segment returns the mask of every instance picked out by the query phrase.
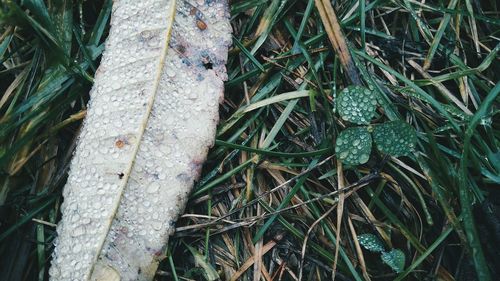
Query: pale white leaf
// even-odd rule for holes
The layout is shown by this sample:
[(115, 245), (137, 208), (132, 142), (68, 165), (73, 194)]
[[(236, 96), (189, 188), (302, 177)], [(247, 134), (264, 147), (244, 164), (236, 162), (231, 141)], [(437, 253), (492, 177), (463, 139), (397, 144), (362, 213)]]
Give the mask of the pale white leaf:
[(227, 49), (231, 42), (228, 4), (226, 0), (203, 1), (145, 0), (114, 0), (110, 31), (101, 63), (96, 73), (88, 111), (71, 165), (70, 174), (63, 193), (62, 219), (57, 228), (58, 235), (50, 272), (51, 280), (152, 280), (165, 245), (178, 215), (182, 210), (209, 148), (213, 143), (218, 115), (218, 103), (222, 98), (223, 82), (227, 77), (224, 65), (227, 59)]

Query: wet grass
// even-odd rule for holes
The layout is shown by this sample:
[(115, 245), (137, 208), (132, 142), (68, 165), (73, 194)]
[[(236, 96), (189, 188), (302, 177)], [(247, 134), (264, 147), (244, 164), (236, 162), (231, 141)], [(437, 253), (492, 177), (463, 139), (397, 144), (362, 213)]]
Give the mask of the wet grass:
[[(245, 0), (232, 2), (233, 45), (227, 67), (230, 79), (226, 84), (225, 102), (220, 106), (221, 119), (216, 142), (174, 235), (165, 252), (166, 259), (160, 266), (157, 280), (206, 280), (216, 273), (224, 280), (330, 280), (334, 271), (337, 280), (498, 280), (500, 264), (500, 173), (499, 80), (500, 21), (498, 4), (494, 1), (337, 1), (333, 7), (336, 17), (329, 15), (328, 0)], [(64, 182), (79, 126), (83, 117), (93, 74), (99, 62), (107, 29), (111, 1), (75, 1), (57, 0), (45, 2), (33, 0), (2, 2), (0, 20), (0, 157), (0, 275), (3, 280), (46, 280)], [(357, 166), (346, 166), (337, 161), (334, 144), (339, 132), (353, 125), (341, 119), (334, 109), (337, 96), (343, 88), (354, 84), (371, 86), (379, 104), (373, 124), (403, 119), (417, 131), (417, 145), (409, 156), (393, 158), (373, 149), (368, 163)], [(380, 253), (368, 252), (356, 238), (361, 234), (375, 235), (385, 250), (398, 249), (405, 255), (404, 267), (398, 273), (381, 260)]]

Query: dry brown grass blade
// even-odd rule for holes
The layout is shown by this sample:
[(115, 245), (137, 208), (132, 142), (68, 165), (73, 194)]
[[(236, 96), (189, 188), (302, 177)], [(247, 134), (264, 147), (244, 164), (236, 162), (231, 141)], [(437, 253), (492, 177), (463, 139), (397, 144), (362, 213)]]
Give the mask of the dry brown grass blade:
[(357, 234), (351, 218), (352, 217), (348, 216), (348, 225), (353, 239), (352, 240), (354, 244), (358, 258), (358, 260), (363, 276), (367, 281), (371, 281), (370, 277), (367, 271), (367, 269), (364, 257), (361, 247), (357, 238)]
[[(345, 194), (341, 192), (338, 196), (337, 214), (336, 235), (335, 255), (332, 273), (332, 280), (335, 280), (335, 277), (338, 260), (339, 251), (340, 243), (341, 236), (340, 235), (342, 218), (344, 207)], [(345, 183), (342, 162), (339, 160), (337, 160), (337, 187), (339, 190), (345, 188)]]
[[(440, 92), (458, 106), (464, 113), (468, 115), (472, 115), (472, 112), (457, 98), (441, 83), (437, 81), (434, 81), (433, 85), (437, 88), (439, 92)], [(422, 67), (417, 63), (413, 60), (408, 60), (408, 63), (421, 75), (426, 79), (432, 80), (434, 78), (425, 70), (425, 66), (423, 67)]]
[(309, 238), (311, 233), (320, 222), (329, 215), (332, 211), (336, 209), (336, 205), (334, 205), (329, 209), (310, 226), (308, 232), (306, 233), (302, 247), (301, 254), (301, 259), (299, 269), (299, 273), (298, 280), (300, 281), (302, 280), (303, 270), (303, 265), (305, 258), (306, 249)]
[[(254, 265), (253, 281), (258, 281), (261, 279), (263, 266), (262, 255), (263, 257), (263, 244), (264, 242), (262, 238), (255, 243)], [(261, 215), (261, 207), (262, 206), (258, 205), (256, 206), (257, 216)]]
[(347, 73), (347, 75), (353, 84), (358, 85), (362, 85), (361, 80), (359, 74), (349, 51), (346, 40), (342, 32), (338, 19), (332, 6), (330, 1), (322, 0), (315, 0), (315, 3), (326, 31), (329, 39), (334, 49), (340, 60), (340, 61)]
[[(5, 91), (3, 95), (0, 99), (0, 109), (2, 109), (6, 103), (11, 97), (15, 90), (18, 89), (19, 85), (25, 80), (29, 73), (29, 68), (25, 68), (24, 70), (20, 72), (14, 80)], [(0, 117), (0, 121), (9, 115), (5, 114), (1, 119)]]
[(381, 225), (376, 222), (380, 221), (376, 219), (374, 214), (372, 213), (370, 209), (365, 203), (357, 194), (353, 194), (353, 202), (359, 210), (360, 210), (367, 221), (367, 223), (374, 224), (375, 228), (381, 237), (387, 244), (387, 245), (392, 246), (390, 237), (389, 235)]
[(258, 257), (252, 256), (245, 261), (245, 262), (236, 273), (232, 276), (231, 275), (230, 281), (234, 281), (238, 280), (238, 278), (242, 276), (244, 272), (250, 268), (254, 263), (256, 259), (256, 258), (260, 258), (275, 246), (279, 240), (281, 240), (282, 236), (278, 235), (272, 240), (267, 243), (263, 246), (261, 251), (260, 251), (262, 256)]
[(465, 2), (468, 13), (470, 14), (469, 21), (470, 28), (472, 40), (473, 40), (477, 56), (477, 57), (481, 57), (480, 48), (479, 38), (478, 33), (477, 26), (474, 14), (474, 11), (471, 3), (470, 0), (466, 0)]

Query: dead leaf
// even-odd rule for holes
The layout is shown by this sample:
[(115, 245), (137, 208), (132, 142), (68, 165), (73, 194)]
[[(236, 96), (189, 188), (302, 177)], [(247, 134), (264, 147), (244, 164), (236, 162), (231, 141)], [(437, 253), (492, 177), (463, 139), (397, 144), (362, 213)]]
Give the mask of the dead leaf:
[(58, 237), (50, 272), (51, 280), (106, 280), (110, 276), (117, 280), (152, 280), (164, 247), (178, 215), (182, 210), (209, 148), (213, 143), (218, 115), (218, 103), (222, 98), (223, 82), (227, 77), (224, 66), (227, 59), (227, 49), (231, 42), (228, 5), (226, 1), (194, 1), (154, 0), (131, 1), (121, 0), (113, 3), (110, 33), (100, 66), (96, 73), (88, 110), (71, 166), (71, 171), (63, 193), (62, 218), (57, 229)]

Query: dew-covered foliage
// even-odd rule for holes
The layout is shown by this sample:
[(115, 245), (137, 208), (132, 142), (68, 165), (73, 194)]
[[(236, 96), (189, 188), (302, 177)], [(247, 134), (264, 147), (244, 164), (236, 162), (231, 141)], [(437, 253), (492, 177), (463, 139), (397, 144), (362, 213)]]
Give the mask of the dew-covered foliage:
[(415, 131), (410, 125), (405, 122), (401, 121), (393, 121), (374, 126), (373, 135), (374, 142), (375, 142), (378, 149), (382, 152), (390, 155), (396, 157), (409, 155), (414, 149), (417, 140)]
[(375, 113), (377, 102), (375, 93), (367, 88), (360, 86), (350, 86), (343, 89), (339, 95), (337, 99), (337, 110), (339, 114), (343, 119), (352, 123), (362, 125), (369, 124)]
[(385, 248), (382, 242), (376, 235), (366, 233), (364, 234), (358, 235), (358, 237), (357, 238), (361, 246), (362, 246), (367, 250), (378, 253), (384, 252)]
[(372, 138), (366, 127), (353, 127), (345, 129), (341, 132), (337, 138), (336, 143), (335, 151), (338, 158), (344, 163), (348, 165), (355, 165), (362, 164), (366, 163), (369, 159), (371, 151), (372, 145)]
[[(370, 133), (373, 133), (373, 139), (380, 151), (385, 154), (396, 157), (409, 155), (413, 150), (417, 141), (416, 136), (415, 129), (408, 124), (400, 120), (396, 120), (381, 124), (377, 124), (373, 126), (349, 128), (341, 132), (337, 138), (335, 150), (340, 160), (345, 164), (350, 165), (365, 164), (369, 159), (372, 146), (372, 137)], [(340, 116), (345, 120), (358, 124), (369, 124), (375, 113), (377, 103), (375, 93), (367, 88), (360, 86), (349, 86), (342, 91), (338, 98), (337, 109)]]
[(380, 257), (382, 262), (389, 266), (395, 273), (400, 273), (404, 270), (406, 259), (404, 252), (399, 249), (391, 249), (388, 251), (386, 251), (382, 241), (375, 235), (368, 233), (358, 235), (357, 239), (360, 245), (365, 249), (371, 252), (380, 253)]
[[(100, 65), (96, 73), (86, 116), (73, 157), (70, 171), (63, 193), (62, 217), (57, 228), (58, 235), (49, 272), (52, 281), (81, 279), (86, 280), (152, 280), (157, 268), (156, 254), (164, 248), (178, 215), (184, 208), (186, 198), (199, 174), (200, 165), (204, 160), (214, 140), (218, 116), (218, 102), (223, 95), (223, 83), (227, 76), (224, 66), (231, 41), (228, 6), (227, 2), (191, 4), (169, 0), (144, 0), (135, 2), (114, 2), (110, 31)], [(204, 29), (196, 24), (201, 16), (183, 16), (193, 11), (203, 15)], [(205, 65), (207, 60), (211, 62), (210, 70)]]
[(382, 261), (389, 266), (393, 270), (397, 273), (401, 273), (403, 271), (405, 264), (406, 259), (404, 254), (401, 250), (397, 249), (393, 249), (385, 253), (384, 251), (381, 255), (381, 257)]
[[(164, 250), (153, 253), (160, 263), (154, 280), (300, 280), (331, 280), (334, 265), (336, 280), (373, 281), (395, 280), (494, 281), (500, 274), (500, 236), (496, 230), (500, 228), (500, 139), (498, 38), (496, 31), (500, 28), (498, 3), (492, 0), (437, 1), (279, 0), (232, 0), (231, 5), (232, 45), (228, 57), (225, 95), (219, 107), (220, 116), (215, 145), (209, 152), (182, 218), (173, 226), (174, 233)], [(113, 1), (16, 0), (0, 2), (0, 280), (47, 280), (62, 203), (62, 191), (83, 118), (87, 115), (89, 94), (109, 30)], [(372, 139), (368, 162), (353, 165), (341, 164), (335, 143), (344, 131), (364, 125)], [(367, 110), (353, 110), (361, 125), (341, 115), (341, 100), (361, 97), (345, 95), (342, 90), (360, 86), (370, 90), (378, 103)], [(211, 27), (203, 14), (187, 8), (180, 17), (191, 20), (202, 35), (195, 40), (206, 42), (204, 30)], [(192, 92), (174, 115), (160, 114), (166, 123), (196, 115), (201, 108), (188, 105)], [(366, 249), (357, 236), (367, 234), (377, 237), (385, 251), (376, 253)], [(410, 126), (416, 134), (403, 134), (403, 142), (375, 138), (381, 130), (396, 138)], [(137, 201), (137, 218), (144, 211), (161, 220), (158, 210), (145, 208), (147, 201)], [(178, 39), (176, 49), (186, 65), (193, 61), (190, 54), (182, 51), (183, 41)], [(202, 55), (202, 68), (215, 71), (219, 64)], [(149, 177), (158, 178), (164, 173), (146, 165)], [(177, 1), (188, 6), (201, 3), (209, 5), (220, 1)], [(143, 192), (159, 192), (157, 185), (147, 185)], [(116, 139), (115, 147), (127, 147), (125, 139)], [(154, 146), (158, 138), (151, 141), (152, 152), (166, 153)], [(123, 64), (129, 63), (129, 50), (123, 51)], [(203, 164), (197, 160), (190, 163), (194, 170)], [(192, 143), (189, 138), (178, 137), (179, 142)], [(129, 121), (113, 119), (110, 124)], [(150, 34), (141, 34), (146, 42)]]

